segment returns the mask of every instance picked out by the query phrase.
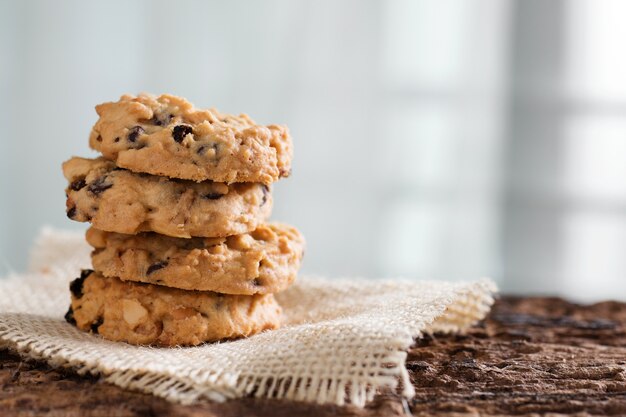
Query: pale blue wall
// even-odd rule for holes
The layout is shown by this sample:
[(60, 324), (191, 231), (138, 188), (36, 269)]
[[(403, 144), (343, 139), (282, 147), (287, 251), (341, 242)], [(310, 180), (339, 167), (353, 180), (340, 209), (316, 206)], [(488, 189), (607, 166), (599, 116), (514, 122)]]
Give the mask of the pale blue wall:
[[(297, 225), (309, 240), (304, 271), (333, 275), (396, 276), (472, 279), (485, 274), (497, 278), (505, 290), (559, 293), (584, 298), (614, 296), (618, 287), (626, 292), (626, 265), (620, 256), (626, 237), (623, 177), (619, 162), (626, 159), (626, 147), (620, 145), (626, 124), (613, 121), (622, 117), (626, 95), (626, 78), (616, 76), (624, 63), (610, 61), (621, 54), (621, 23), (614, 18), (626, 5), (608, 0), (590, 9), (588, 1), (565, 2), (480, 0), (384, 0), (164, 1), (0, 0), (0, 277), (10, 269), (24, 269), (30, 244), (43, 224), (83, 230), (85, 226), (65, 219), (61, 162), (73, 155), (92, 155), (87, 146), (88, 133), (96, 118), (93, 106), (128, 92), (168, 92), (184, 96), (199, 106), (214, 106), (228, 112), (246, 112), (260, 122), (289, 124), (296, 148), (293, 177), (276, 184), (274, 218)], [(592, 92), (597, 84), (599, 95), (580, 94), (579, 85)], [(605, 138), (591, 146), (593, 135)]]

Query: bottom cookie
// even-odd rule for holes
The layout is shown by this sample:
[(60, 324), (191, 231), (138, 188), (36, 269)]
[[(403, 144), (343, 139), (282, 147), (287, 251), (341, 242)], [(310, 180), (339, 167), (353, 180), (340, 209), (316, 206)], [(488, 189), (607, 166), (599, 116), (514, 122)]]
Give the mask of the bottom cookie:
[(72, 296), (71, 306), (65, 317), (67, 321), (83, 330), (99, 334), (106, 339), (140, 345), (173, 346), (190, 346), (208, 342), (249, 336), (262, 331), (279, 327), (282, 311), (272, 295), (225, 295), (213, 292), (191, 291), (133, 282), (124, 282), (117, 278), (105, 277), (90, 270), (85, 270), (70, 285)]

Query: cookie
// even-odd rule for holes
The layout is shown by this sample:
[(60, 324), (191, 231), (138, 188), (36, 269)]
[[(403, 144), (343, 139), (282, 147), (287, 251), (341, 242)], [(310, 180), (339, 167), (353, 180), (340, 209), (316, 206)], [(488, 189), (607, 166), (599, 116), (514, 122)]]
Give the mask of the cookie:
[(87, 242), (96, 249), (92, 253), (93, 268), (107, 277), (118, 277), (123, 280), (136, 281), (189, 290), (212, 291), (229, 294), (265, 294), (278, 292), (287, 288), (296, 278), (304, 250), (304, 239), (296, 229), (284, 224), (275, 223), (262, 225), (252, 232), (223, 238), (198, 238), (184, 239), (168, 237), (152, 233), (130, 235), (106, 232), (91, 227), (86, 233)]
[(100, 117), (91, 131), (89, 142), (90, 146), (121, 167), (132, 171), (196, 181), (241, 182), (260, 182), (268, 184), (290, 174), (292, 154), (292, 141), (286, 126), (273, 125), (265, 126), (257, 124), (246, 115), (235, 116), (221, 113), (213, 109), (207, 110), (197, 109), (185, 99), (169, 95), (154, 96), (142, 94), (138, 96), (124, 95), (118, 102), (108, 102), (95, 107)]
[(66, 205), (68, 217), (76, 221), (89, 222), (98, 229), (127, 234), (134, 234), (144, 231), (152, 231), (170, 236), (188, 238), (192, 236), (216, 237), (247, 233), (255, 229), (271, 215), (272, 199), (269, 187), (260, 183), (240, 183), (228, 185), (210, 182), (196, 183), (192, 181), (176, 180), (144, 174), (136, 174), (116, 167), (114, 163), (103, 158), (89, 159), (74, 157), (63, 164), (64, 175), (69, 182)]
[(281, 317), (281, 309), (272, 295), (225, 295), (212, 292), (188, 291), (140, 283), (124, 282), (116, 278), (103, 277), (99, 273), (84, 269), (81, 276), (70, 283), (71, 297), (71, 305), (65, 319), (82, 330), (99, 334), (106, 339), (140, 345), (174, 346), (197, 345), (202, 343), (248, 336), (267, 329), (279, 328)]

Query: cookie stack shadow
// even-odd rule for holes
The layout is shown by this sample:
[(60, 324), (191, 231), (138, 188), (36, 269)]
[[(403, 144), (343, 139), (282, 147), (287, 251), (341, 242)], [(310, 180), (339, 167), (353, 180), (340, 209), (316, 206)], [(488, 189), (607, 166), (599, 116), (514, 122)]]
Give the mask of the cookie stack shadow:
[(92, 270), (85, 270), (70, 284), (71, 304), (65, 319), (82, 330), (99, 334), (106, 339), (143, 345), (186, 346), (247, 336), (280, 326), (282, 311), (273, 294), (287, 288), (295, 280), (304, 253), (304, 240), (298, 230), (286, 224), (268, 222), (272, 207), (271, 183), (290, 174), (293, 144), (285, 126), (261, 126), (247, 117), (222, 114), (215, 110), (196, 109), (187, 101), (176, 96), (125, 95), (118, 101), (95, 106), (99, 117), (90, 135), (90, 146), (103, 155), (94, 159), (74, 157), (62, 164), (64, 175), (68, 181), (66, 210), (69, 219), (92, 223), (85, 236), (92, 248)]

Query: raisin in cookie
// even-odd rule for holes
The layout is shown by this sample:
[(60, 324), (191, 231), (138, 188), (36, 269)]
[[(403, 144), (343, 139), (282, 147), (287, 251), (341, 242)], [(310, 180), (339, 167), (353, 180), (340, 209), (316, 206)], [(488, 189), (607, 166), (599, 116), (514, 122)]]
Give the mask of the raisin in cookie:
[(152, 231), (170, 236), (188, 238), (192, 236), (217, 237), (246, 233), (254, 230), (270, 216), (272, 203), (269, 187), (259, 183), (241, 183), (229, 185), (210, 182), (197, 183), (190, 181), (176, 180), (144, 174), (136, 174), (116, 167), (114, 163), (103, 158), (89, 159), (74, 157), (63, 164), (64, 175), (69, 182), (67, 190), (67, 214), (69, 218), (83, 222), (88, 221), (101, 230), (130, 234), (146, 231)]
[(212, 292), (189, 291), (139, 283), (124, 282), (116, 278), (108, 278), (90, 270), (84, 270), (79, 278), (69, 284), (72, 295), (71, 307), (66, 315), (66, 320), (80, 329), (97, 333), (110, 340), (127, 342), (132, 344), (145, 345), (171, 346), (196, 345), (207, 342), (248, 336), (267, 329), (279, 328), (281, 317), (281, 309), (272, 295), (224, 295)]
[(229, 183), (236, 182), (260, 182), (268, 184), (290, 174), (292, 154), (292, 142), (286, 127), (277, 125), (262, 126), (257, 124), (246, 115), (235, 116), (220, 113), (215, 109), (207, 110), (197, 109), (185, 99), (169, 95), (154, 96), (144, 94), (137, 96), (125, 95), (118, 101), (101, 104), (95, 107), (99, 117), (90, 135), (90, 146), (107, 158), (115, 161), (118, 166), (132, 171), (196, 181), (210, 180)]
[(287, 288), (296, 278), (304, 250), (304, 239), (296, 229), (287, 225), (275, 223), (262, 225), (252, 232), (223, 238), (198, 238), (184, 239), (168, 237), (152, 233), (130, 235), (107, 232), (92, 228), (87, 231), (87, 242), (96, 249), (92, 253), (93, 268), (103, 275), (117, 277), (123, 280), (136, 281), (189, 290), (212, 291), (228, 294), (264, 294), (278, 292)]

